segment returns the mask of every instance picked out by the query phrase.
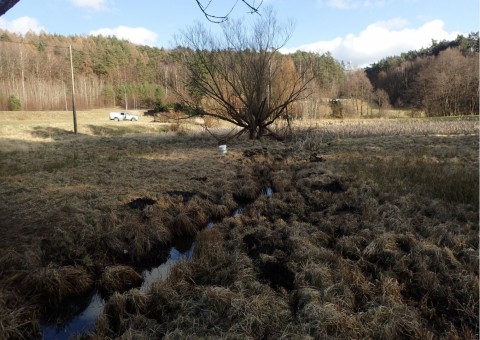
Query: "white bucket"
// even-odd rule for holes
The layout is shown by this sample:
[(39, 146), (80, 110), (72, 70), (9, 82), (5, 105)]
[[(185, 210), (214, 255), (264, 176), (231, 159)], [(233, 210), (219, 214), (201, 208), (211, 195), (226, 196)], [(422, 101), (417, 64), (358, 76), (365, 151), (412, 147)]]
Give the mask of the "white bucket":
[(221, 154), (222, 153), (224, 156), (227, 152), (227, 146), (225, 145), (219, 145), (218, 148)]

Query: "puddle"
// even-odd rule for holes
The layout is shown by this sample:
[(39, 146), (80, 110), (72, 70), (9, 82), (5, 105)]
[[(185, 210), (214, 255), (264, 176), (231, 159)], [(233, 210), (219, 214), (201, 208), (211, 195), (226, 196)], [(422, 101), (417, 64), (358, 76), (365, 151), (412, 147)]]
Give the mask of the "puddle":
[(269, 187), (263, 190), (263, 194), (267, 196), (271, 196), (273, 193), (273, 189)]
[(244, 207), (240, 207), (236, 208), (232, 213), (231, 216), (234, 217), (239, 216), (237, 215), (242, 215), (244, 212)]
[[(55, 310), (50, 311), (47, 319), (42, 322), (41, 327), (44, 340), (57, 339), (61, 340), (70, 338), (75, 335), (85, 334), (94, 330), (96, 321), (103, 312), (105, 307), (106, 301), (96, 289), (88, 297), (81, 296), (64, 303), (60, 307)], [(164, 281), (169, 277), (172, 266), (179, 261), (184, 260), (189, 260), (192, 258), (195, 245), (194, 238), (190, 237), (178, 237), (173, 243), (166, 261), (155, 267), (151, 267), (142, 271), (143, 282), (139, 289), (142, 292), (146, 293), (154, 283)], [(129, 203), (130, 208), (143, 210), (148, 205), (154, 204), (157, 201), (147, 198), (138, 198)], [(189, 200), (195, 193), (177, 191), (168, 193), (173, 196), (181, 196), (184, 202)], [(235, 217), (243, 214), (245, 207), (241, 206), (234, 210), (231, 216)], [(274, 191), (270, 188), (263, 189), (263, 194), (270, 197)], [(289, 280), (286, 285), (283, 281), (277, 285), (289, 287)], [(211, 228), (216, 224), (213, 222), (209, 222), (206, 227)], [(269, 274), (270, 266), (265, 270)]]
[[(106, 301), (96, 289), (89, 297), (82, 296), (62, 304), (58, 309), (50, 311), (48, 318), (41, 324), (43, 337), (44, 340), (59, 340), (68, 339), (77, 334), (87, 333), (94, 330), (95, 324), (97, 320), (103, 312), (105, 307)], [(168, 258), (165, 262), (155, 267), (142, 270), (142, 275), (144, 280), (142, 284), (139, 288), (140, 292), (147, 293), (153, 283), (166, 280), (170, 273), (172, 266), (180, 260), (187, 260), (192, 258), (195, 244), (194, 238), (188, 237), (179, 237), (175, 241), (170, 249)]]
[[(54, 339), (64, 340), (69, 339), (72, 335), (90, 332), (94, 329), (96, 321), (103, 312), (105, 305), (105, 301), (101, 296), (99, 292), (95, 290), (89, 300), (82, 296), (81, 298), (88, 301), (88, 304), (78, 315), (78, 309), (83, 307), (73, 300), (70, 302), (62, 305), (61, 311), (57, 310), (53, 312), (57, 320), (57, 324), (51, 319), (42, 324), (43, 340)], [(71, 314), (76, 315), (72, 318)], [(65, 316), (67, 320), (63, 319)]]
[(144, 210), (147, 205), (152, 205), (156, 203), (156, 200), (146, 197), (142, 198), (137, 198), (133, 200), (127, 204), (129, 207), (133, 209)]
[(140, 288), (139, 287), (140, 291), (146, 293), (150, 288), (153, 283), (158, 282), (165, 281), (169, 277), (171, 268), (174, 264), (181, 260), (188, 260), (192, 258), (195, 244), (194, 238), (180, 238), (176, 240), (175, 245), (171, 249), (167, 261), (156, 267), (149, 269), (143, 270), (142, 275), (144, 280)]

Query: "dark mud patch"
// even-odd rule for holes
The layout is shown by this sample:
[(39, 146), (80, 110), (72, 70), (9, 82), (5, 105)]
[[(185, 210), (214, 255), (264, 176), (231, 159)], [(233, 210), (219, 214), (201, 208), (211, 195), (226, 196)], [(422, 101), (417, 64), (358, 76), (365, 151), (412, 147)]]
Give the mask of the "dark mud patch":
[(269, 236), (264, 234), (258, 233), (254, 233), (252, 234), (248, 234), (243, 237), (243, 241), (246, 246), (247, 254), (250, 258), (254, 260), (259, 259), (261, 254), (271, 255), (275, 255), (279, 259), (283, 260), (289, 255), (290, 255), (293, 247), (287, 235), (274, 235)]
[(295, 282), (295, 273), (288, 268), (285, 264), (274, 261), (268, 261), (260, 266), (260, 277), (262, 280), (266, 280), (273, 289), (278, 289), (282, 287), (289, 291), (295, 288), (294, 280)]
[(133, 200), (127, 204), (130, 208), (139, 210), (143, 210), (147, 207), (146, 206), (155, 204), (157, 201), (147, 197), (142, 197), (144, 198), (137, 198)]
[(337, 180), (332, 181), (332, 182), (324, 184), (313, 184), (311, 187), (312, 190), (317, 190), (329, 192), (334, 193), (339, 193), (344, 192), (346, 191), (346, 187), (340, 182)]
[(345, 204), (340, 206), (334, 211), (334, 214), (338, 214), (336, 215), (343, 214), (361, 214), (362, 212), (362, 210), (358, 207)]
[(191, 177), (190, 180), (193, 180), (202, 182), (206, 182), (208, 178), (205, 176), (203, 177)]
[(309, 158), (309, 161), (312, 162), (324, 162), (326, 159), (316, 153), (312, 153)]

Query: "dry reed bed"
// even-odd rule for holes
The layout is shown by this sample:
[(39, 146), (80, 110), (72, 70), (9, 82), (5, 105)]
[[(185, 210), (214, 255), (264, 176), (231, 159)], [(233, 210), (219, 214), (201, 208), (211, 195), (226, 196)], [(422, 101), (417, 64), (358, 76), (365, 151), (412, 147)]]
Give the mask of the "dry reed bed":
[[(478, 336), (478, 134), (473, 136), (477, 122), (468, 122), (475, 128), (450, 137), (419, 136), (414, 128), (406, 136), (379, 137), (374, 124), (368, 125), (372, 130), (354, 138), (351, 132), (337, 132), (335, 127), (328, 133), (301, 132), (292, 143), (233, 141), (225, 158), (217, 153), (215, 142), (201, 134), (128, 135), (65, 137), (45, 143), (22, 141), (28, 147), (2, 154), (1, 195), (7, 199), (0, 204), (2, 238), (0, 316), (4, 335), (34, 337), (37, 331), (35, 315), (46, 301), (56, 302), (99, 285), (112, 294), (96, 329), (97, 336), (146, 338), (167, 337), (279, 338), (300, 336), (350, 338), (446, 337), (462, 339)], [(134, 289), (120, 295), (119, 291), (136, 284), (135, 263), (162, 260), (173, 236), (198, 234), (193, 262), (177, 264), (169, 281), (155, 284), (147, 295)], [(135, 208), (128, 205), (134, 198), (148, 198), (155, 203)], [(239, 203), (246, 204), (243, 216), (227, 217)], [(267, 185), (275, 189), (272, 197), (260, 195)], [(212, 219), (220, 222), (212, 229), (201, 230)], [(69, 278), (76, 276), (83, 279), (75, 287)], [(455, 183), (444, 191), (444, 178)]]

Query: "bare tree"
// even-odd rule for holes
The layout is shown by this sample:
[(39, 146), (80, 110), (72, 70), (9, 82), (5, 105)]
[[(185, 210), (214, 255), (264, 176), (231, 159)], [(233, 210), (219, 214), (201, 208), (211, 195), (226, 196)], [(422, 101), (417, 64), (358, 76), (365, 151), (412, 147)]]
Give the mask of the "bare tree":
[(258, 17), (249, 29), (243, 22), (230, 20), (221, 24), (223, 34), (218, 38), (199, 23), (185, 31), (180, 38), (180, 43), (183, 47), (182, 59), (186, 69), (188, 96), (181, 97), (187, 104), (201, 108), (203, 114), (230, 122), (242, 128), (241, 132), (248, 132), (251, 139), (255, 139), (267, 134), (275, 135), (269, 126), (281, 117), (288, 117), (290, 109), (293, 103), (306, 97), (308, 85), (312, 78), (307, 76), (306, 71), (298, 72), (290, 56), (281, 55), (278, 51), (289, 39), (293, 26), (289, 24), (279, 24), (271, 10)]
[(369, 110), (368, 104), (371, 100), (373, 88), (364, 70), (360, 69), (355, 69), (357, 70), (350, 71), (347, 77), (346, 87), (346, 91), (348, 96), (353, 99), (356, 112), (363, 116), (364, 112), (364, 107), (365, 105), (367, 115)]

